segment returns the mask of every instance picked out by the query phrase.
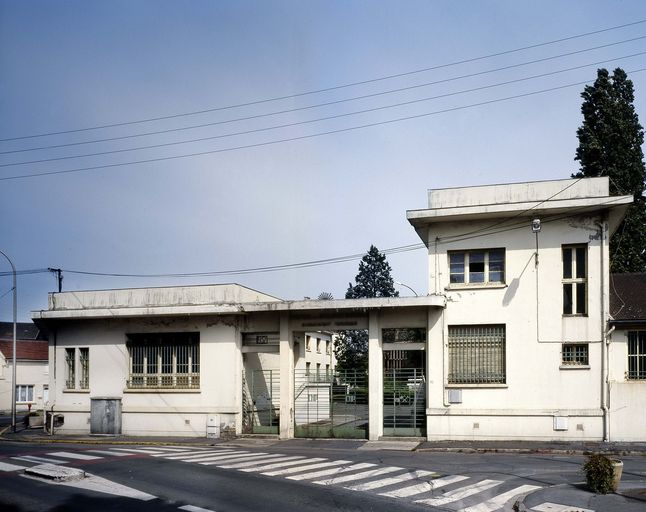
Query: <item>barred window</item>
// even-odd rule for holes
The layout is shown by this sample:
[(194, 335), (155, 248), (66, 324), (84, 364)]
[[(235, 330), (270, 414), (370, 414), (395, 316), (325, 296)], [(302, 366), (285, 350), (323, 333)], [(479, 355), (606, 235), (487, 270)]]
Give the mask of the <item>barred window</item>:
[(75, 389), (76, 385), (76, 365), (75, 348), (66, 348), (65, 351), (66, 373), (65, 376), (65, 385), (66, 389)]
[(448, 331), (449, 373), (448, 372), (448, 384), (502, 384), (506, 383), (505, 340), (505, 325), (471, 325), (467, 326), (449, 326)]
[(641, 380), (646, 380), (646, 331), (630, 331), (628, 334), (628, 371), (627, 375), (628, 379)]
[(579, 245), (563, 246), (562, 251), (563, 275), (563, 315), (587, 315), (587, 245), (583, 244)]
[(588, 344), (562, 344), (562, 365), (574, 366), (577, 365), (589, 365), (589, 353)]
[(89, 389), (89, 348), (85, 348), (79, 348), (79, 367), (80, 371), (79, 380), (79, 389)]
[(181, 389), (199, 389), (200, 385), (199, 352), (199, 333), (156, 333), (152, 334), (129, 334), (127, 343), (130, 369), (127, 387), (135, 389), (158, 388)]
[(468, 284), (505, 283), (505, 249), (492, 249), (485, 250), (461, 251), (449, 252), (449, 262), (450, 284)]

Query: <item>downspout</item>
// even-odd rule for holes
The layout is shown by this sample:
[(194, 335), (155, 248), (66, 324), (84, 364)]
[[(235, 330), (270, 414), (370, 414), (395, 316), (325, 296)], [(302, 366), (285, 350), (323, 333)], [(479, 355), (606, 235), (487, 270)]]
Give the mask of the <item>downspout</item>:
[(604, 263), (605, 259), (606, 235), (606, 231), (605, 222), (597, 222), (600, 229), (600, 268), (601, 272), (600, 287), (600, 294), (601, 318), (600, 322), (601, 344), (602, 353), (601, 356), (601, 389), (602, 393), (601, 400), (601, 406), (603, 413), (603, 442), (609, 442), (609, 419), (608, 396), (608, 387), (609, 381), (608, 370), (608, 348), (609, 338), (606, 332), (605, 283), (605, 267)]

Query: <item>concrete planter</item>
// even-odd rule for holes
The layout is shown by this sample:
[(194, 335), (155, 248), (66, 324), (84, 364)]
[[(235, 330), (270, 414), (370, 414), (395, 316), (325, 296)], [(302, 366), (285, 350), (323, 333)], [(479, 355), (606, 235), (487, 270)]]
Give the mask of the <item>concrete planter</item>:
[(613, 478), (612, 487), (614, 492), (616, 492), (619, 486), (623, 470), (623, 462), (616, 459), (612, 459), (613, 473)]
[(32, 428), (43, 427), (43, 418), (42, 414), (38, 414), (36, 415), (29, 415), (28, 418), (28, 424), (29, 428)]

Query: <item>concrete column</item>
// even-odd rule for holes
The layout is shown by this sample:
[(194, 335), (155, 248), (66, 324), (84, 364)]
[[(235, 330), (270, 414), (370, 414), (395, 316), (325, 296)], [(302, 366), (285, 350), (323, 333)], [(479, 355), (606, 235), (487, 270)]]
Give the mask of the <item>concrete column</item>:
[(289, 327), (289, 318), (288, 313), (281, 313), (280, 320), (279, 344), (280, 356), (280, 424), (279, 433), (281, 439), (290, 439), (294, 437), (294, 368), (293, 337)]
[(379, 313), (376, 309), (369, 312), (368, 333), (368, 361), (369, 395), (368, 399), (369, 411), (369, 440), (378, 440), (383, 434), (383, 360), (382, 339), (379, 324)]

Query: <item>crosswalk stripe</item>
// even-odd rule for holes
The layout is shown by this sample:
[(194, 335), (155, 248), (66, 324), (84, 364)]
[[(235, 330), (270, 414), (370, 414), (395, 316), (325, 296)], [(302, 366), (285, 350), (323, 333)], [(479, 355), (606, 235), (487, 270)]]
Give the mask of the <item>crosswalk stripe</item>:
[(260, 456), (265, 456), (269, 454), (262, 452), (260, 453), (245, 453), (235, 454), (224, 456), (210, 456), (205, 458), (195, 459), (187, 462), (196, 462), (201, 464), (205, 462), (213, 463), (205, 465), (219, 464), (222, 460), (226, 463), (242, 462), (248, 459), (254, 458)]
[(194, 450), (186, 450), (179, 452), (167, 453), (169, 452), (153, 454), (152, 457), (157, 457), (172, 458), (170, 457), (178, 458), (182, 456), (190, 456), (200, 454), (221, 453), (217, 451), (211, 451), (197, 452)]
[(350, 475), (346, 475), (339, 477), (335, 477), (327, 479), (315, 481), (312, 483), (320, 485), (334, 485), (351, 481), (364, 479), (382, 475), (385, 474), (404, 470), (404, 468), (398, 467), (387, 466)]
[(299, 463), (305, 456), (285, 456), (277, 455), (272, 458), (268, 458), (264, 460), (259, 461), (255, 460), (232, 464), (223, 465), (217, 467), (224, 469), (237, 469), (248, 468), (253, 466), (257, 466), (268, 462), (272, 462), (291, 461), (295, 459), (299, 459)]
[(50, 452), (46, 455), (57, 457), (60, 457), (72, 459), (85, 460), (96, 460), (101, 459), (104, 457), (83, 454), (79, 453), (65, 452)]
[(238, 451), (229, 450), (224, 452), (222, 451), (208, 451), (197, 453), (193, 452), (189, 452), (180, 454), (175, 453), (169, 454), (156, 455), (156, 457), (162, 456), (169, 460), (188, 460), (194, 458), (198, 458), (210, 456), (239, 453), (247, 453)]
[(311, 464), (279, 470), (265, 472), (261, 473), (266, 476), (280, 476), (307, 471), (314, 469), (316, 469), (333, 466), (337, 466), (345, 464), (350, 464), (352, 461), (344, 460), (338, 460), (336, 461), (331, 461), (323, 462), (315, 464)]
[(492, 512), (500, 508), (508, 501), (521, 494), (527, 493), (540, 488), (540, 486), (528, 485), (523, 485), (494, 497), (484, 503), (480, 503), (471, 507), (464, 508), (461, 512)]
[(133, 454), (127, 453), (118, 452), (103, 450), (85, 450), (86, 452), (93, 453), (102, 454), (100, 455), (116, 456), (120, 457), (125, 456), (129, 456)]
[(154, 454), (159, 454), (164, 453), (157, 450), (145, 449), (123, 448), (111, 448), (111, 450), (122, 451), (128, 452), (131, 453)]
[(530, 510), (537, 512), (595, 512), (595, 511), (590, 509), (586, 509), (576, 506), (565, 505), (548, 502), (545, 502), (541, 504), (531, 508)]
[(468, 479), (469, 477), (458, 475), (452, 475), (445, 477), (439, 478), (413, 485), (380, 494), (379, 495), (397, 498), (407, 497), (427, 492)]
[(376, 466), (376, 464), (370, 463), (360, 463), (358, 464), (354, 464), (350, 466), (338, 468), (334, 468), (306, 474), (289, 476), (288, 479), (295, 480), (305, 480), (319, 478), (319, 477), (332, 475), (349, 472)]
[(211, 510), (191, 505), (186, 505), (178, 507), (180, 510), (184, 510), (188, 512), (215, 512)]
[(440, 496), (428, 499), (416, 500), (415, 503), (421, 503), (433, 506), (438, 506), (457, 501), (491, 488), (502, 483), (502, 481), (492, 480), (484, 480), (474, 484), (461, 487), (451, 491), (449, 491)]
[[(168, 452), (182, 452), (187, 451), (187, 447), (174, 447), (158, 446), (154, 448), (156, 450)], [(205, 448), (194, 447), (193, 450), (198, 450), (203, 449)]]
[(25, 469), (25, 466), (23, 466), (2, 462), (0, 462), (0, 471), (7, 472)]
[(347, 489), (357, 491), (366, 491), (400, 483), (406, 481), (423, 477), (436, 475), (437, 473), (429, 471), (419, 470), (415, 471), (410, 471), (401, 475), (392, 476), (390, 477), (361, 484), (344, 487)]
[(299, 457), (299, 460), (294, 460), (286, 462), (273, 463), (271, 464), (253, 467), (241, 469), (240, 471), (247, 472), (258, 472), (269, 471), (274, 469), (295, 466), (300, 464), (309, 463), (313, 463), (327, 460), (323, 458), (317, 458), (303, 459)]
[[(236, 458), (227, 460), (225, 463), (226, 464), (259, 460), (266, 459), (274, 459), (282, 455), (276, 454), (264, 454), (249, 454), (245, 456), (241, 456)], [(221, 461), (209, 459), (207, 462), (199, 462), (200, 464), (205, 465), (220, 465)]]
[(19, 456), (15, 457), (12, 457), (12, 459), (19, 460), (41, 464), (44, 463), (59, 464), (63, 464), (69, 461), (60, 460), (42, 457), (32, 456)]

